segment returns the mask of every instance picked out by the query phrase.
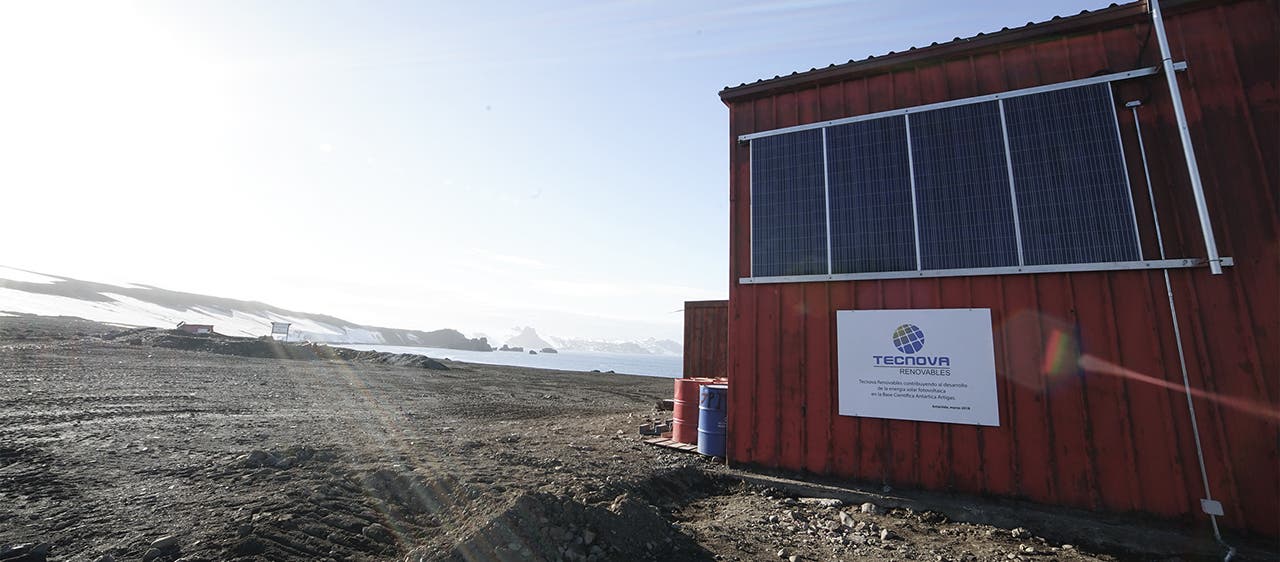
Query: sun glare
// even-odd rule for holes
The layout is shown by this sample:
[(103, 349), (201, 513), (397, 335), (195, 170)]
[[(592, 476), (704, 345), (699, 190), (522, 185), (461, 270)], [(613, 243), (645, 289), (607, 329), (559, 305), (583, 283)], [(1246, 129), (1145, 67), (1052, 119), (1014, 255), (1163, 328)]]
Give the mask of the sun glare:
[(0, 63), (7, 87), (0, 89), (0, 116), (5, 125), (0, 134), (0, 151), (13, 156), (0, 174), (6, 184), (29, 196), (134, 196), (167, 186), (210, 158), (218, 149), (219, 134), (231, 111), (225, 67), (175, 32), (136, 13), (130, 5), (91, 3), (73, 5), (22, 2), (0, 5)]

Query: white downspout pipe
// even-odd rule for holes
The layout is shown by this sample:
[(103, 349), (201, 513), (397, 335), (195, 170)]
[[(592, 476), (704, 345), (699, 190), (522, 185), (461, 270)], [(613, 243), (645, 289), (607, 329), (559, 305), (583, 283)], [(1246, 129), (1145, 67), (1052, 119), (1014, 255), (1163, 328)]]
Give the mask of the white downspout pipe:
[[(1215, 503), (1209, 483), (1197, 418), (1193, 400), (1176, 306), (1168, 268), (1162, 270), (1166, 289), (1179, 362), (1190, 418), (1201, 476), (1207, 501)], [(1166, 259), (1153, 185), (1150, 178), (1149, 167), (1137, 108), (1143, 103), (1136, 100), (1128, 102), (1125, 106), (1131, 109), (1134, 121), (1148, 195), (1151, 207), (1157, 242), (1161, 260)], [(1218, 524), (1216, 515), (1205, 510), (1210, 518), (1215, 540), (1228, 549), (1223, 562), (1231, 562), (1237, 550), (1223, 539)]]
[(1212, 274), (1217, 275), (1222, 274), (1222, 260), (1218, 252), (1195, 154), (1191, 139), (1187, 120), (1165, 30), (1158, 0), (1147, 0), (1152, 17), (1152, 23), (1158, 40), (1164, 73), (1168, 83), (1173, 106), (1200, 222), (1209, 264)]

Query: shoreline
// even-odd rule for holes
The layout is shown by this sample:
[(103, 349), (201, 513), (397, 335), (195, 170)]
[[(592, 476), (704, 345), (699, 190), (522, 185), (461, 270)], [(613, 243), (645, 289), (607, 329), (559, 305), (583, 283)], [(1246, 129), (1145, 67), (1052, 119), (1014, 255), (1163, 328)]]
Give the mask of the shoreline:
[(371, 344), (324, 344), (363, 351), (383, 351), (395, 353), (409, 353), (424, 354), (435, 359), (443, 359), (471, 364), (551, 369), (587, 373), (615, 373), (660, 378), (679, 378), (683, 371), (683, 356), (648, 354), (628, 354), (605, 352), (559, 351), (554, 354), (529, 354), (525, 352), (482, 352), (413, 346), (402, 346)]

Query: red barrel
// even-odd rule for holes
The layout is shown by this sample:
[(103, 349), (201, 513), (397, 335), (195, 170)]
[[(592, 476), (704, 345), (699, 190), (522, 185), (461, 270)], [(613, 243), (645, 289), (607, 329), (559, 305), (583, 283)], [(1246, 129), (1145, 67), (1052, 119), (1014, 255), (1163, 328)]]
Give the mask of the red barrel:
[(675, 380), (674, 403), (672, 430), (672, 439), (680, 443), (694, 444), (698, 443), (699, 399), (701, 386), (708, 384), (726, 384), (728, 379), (720, 378), (683, 378)]

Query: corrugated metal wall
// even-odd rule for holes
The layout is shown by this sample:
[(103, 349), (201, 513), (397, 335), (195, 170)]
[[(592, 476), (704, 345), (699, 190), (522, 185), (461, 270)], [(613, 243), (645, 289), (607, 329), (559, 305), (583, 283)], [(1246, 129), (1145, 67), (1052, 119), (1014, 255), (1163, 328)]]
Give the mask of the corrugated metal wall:
[(728, 350), (728, 300), (717, 300), (715, 301), (686, 301), (684, 307), (684, 320), (683, 377), (688, 378), (702, 377), (719, 378), (727, 376)]
[[(1198, 500), (1203, 494), (1163, 280), (1157, 270), (872, 281), (742, 285), (736, 280), (750, 275), (749, 151), (735, 141), (731, 150), (731, 282), (729, 311), (730, 461), (909, 486), (993, 494), (1116, 512), (1136, 511), (1204, 523)], [(1165, 16), (1175, 58), (1190, 63), (1182, 77), (1183, 93), (1220, 249), (1237, 264), (1218, 277), (1203, 269), (1171, 271), (1192, 385), (1210, 397), (1195, 400), (1212, 491), (1225, 505), (1227, 526), (1280, 537), (1280, 430), (1274, 418), (1280, 401), (1280, 250), (1277, 199), (1280, 116), (1276, 1), (1195, 2)], [(1002, 425), (997, 428), (837, 416), (834, 310), (984, 307), (992, 310)], [(947, 57), (729, 101), (732, 135), (1070, 80), (1159, 64), (1158, 48), (1145, 19), (1130, 17), (1055, 36), (974, 51), (953, 50)], [(1115, 84), (1118, 107), (1130, 99), (1144, 99), (1141, 121), (1169, 257), (1205, 256), (1167, 89), (1160, 75)], [(1158, 255), (1133, 122), (1128, 110), (1118, 109), (1146, 257)], [(1087, 362), (1058, 373), (1044, 368), (1046, 338), (1057, 330), (1073, 336)]]

